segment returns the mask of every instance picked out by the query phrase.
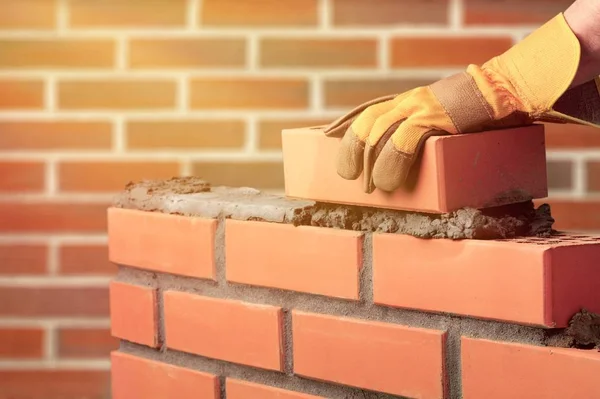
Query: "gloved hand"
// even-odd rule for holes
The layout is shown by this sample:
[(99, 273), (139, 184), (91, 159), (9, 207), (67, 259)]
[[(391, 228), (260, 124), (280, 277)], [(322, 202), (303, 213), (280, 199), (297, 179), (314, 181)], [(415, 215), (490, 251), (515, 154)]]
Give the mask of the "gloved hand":
[(337, 171), (342, 178), (354, 180), (363, 174), (365, 192), (370, 193), (376, 188), (386, 191), (392, 191), (402, 186), (406, 181), (409, 171), (427, 138), (433, 135), (465, 133), (530, 125), (536, 122), (567, 123), (583, 124), (600, 127), (600, 79), (595, 79), (574, 88), (569, 88), (579, 66), (581, 49), (579, 42), (561, 13), (504, 53), (479, 66), (470, 64), (464, 72), (442, 79), (428, 86), (420, 87), (398, 95), (392, 95), (372, 100), (357, 107), (325, 128), (326, 136), (342, 137), (337, 162)]

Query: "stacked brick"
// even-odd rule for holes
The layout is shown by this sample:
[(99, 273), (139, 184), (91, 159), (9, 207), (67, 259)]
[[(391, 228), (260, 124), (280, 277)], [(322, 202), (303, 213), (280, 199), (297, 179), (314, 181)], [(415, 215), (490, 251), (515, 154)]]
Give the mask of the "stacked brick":
[[(593, 377), (600, 372), (600, 352), (572, 344), (566, 331), (573, 316), (582, 310), (600, 313), (600, 269), (595, 261), (600, 253), (600, 237), (557, 232), (549, 237), (525, 237), (484, 240), (425, 239), (405, 234), (315, 225), (300, 216), (313, 205), (306, 190), (302, 199), (272, 197), (249, 189), (209, 188), (191, 179), (133, 184), (122, 193), (109, 211), (109, 257), (120, 269), (110, 288), (112, 331), (121, 341), (121, 348), (112, 354), (112, 398), (319, 398), (552, 398), (600, 396), (600, 390)], [(316, 151), (304, 150), (322, 138), (295, 129), (283, 132), (284, 149), (288, 139), (305, 146), (289, 146), (305, 156), (304, 178), (313, 181), (317, 197), (329, 173), (311, 176), (311, 165), (318, 157)], [(349, 182), (345, 192), (330, 195), (344, 195), (348, 209), (370, 205), (360, 193), (360, 182)], [(291, 188), (299, 186), (296, 160), (284, 150), (284, 161)], [(480, 151), (501, 139), (493, 133), (465, 137), (459, 140), (485, 140), (474, 146)], [(424, 153), (424, 164), (435, 167), (434, 158), (455, 147), (439, 142), (443, 148)], [(514, 137), (507, 131), (504, 140), (527, 143), (537, 132), (533, 128)], [(524, 166), (518, 163), (496, 175), (499, 186)], [(521, 190), (539, 194), (545, 190), (528, 175)], [(478, 185), (477, 199), (499, 198), (489, 186)], [(327, 141), (319, 150), (333, 158), (336, 146)], [(534, 166), (544, 162), (543, 156), (531, 164), (542, 182), (545, 169)], [(394, 199), (399, 207), (411, 203), (407, 194)], [(524, 146), (522, 151), (535, 154), (541, 148)], [(519, 158), (519, 145), (514, 145), (512, 157)]]

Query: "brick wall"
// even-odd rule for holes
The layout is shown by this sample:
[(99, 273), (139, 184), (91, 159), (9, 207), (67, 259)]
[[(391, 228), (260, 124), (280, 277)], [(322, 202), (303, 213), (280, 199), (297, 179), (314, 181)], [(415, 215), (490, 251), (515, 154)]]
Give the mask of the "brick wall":
[[(5, 348), (0, 347), (0, 381), (19, 381), (33, 391), (41, 379), (56, 387), (64, 381), (82, 381), (72, 386), (73, 391), (105, 392), (109, 350), (116, 344), (108, 335), (108, 279), (116, 271), (106, 257), (106, 208), (114, 193), (131, 180), (193, 174), (202, 176), (216, 184), (243, 185), (277, 191), (283, 186), (279, 133), (284, 128), (328, 122), (362, 100), (428, 83), (459, 70), (469, 62), (481, 62), (503, 50), (571, 3), (561, 0), (504, 1), (478, 0), (301, 0), (275, 1), (193, 0), (100, 0), (3, 0), (0, 15), (0, 293), (0, 334)], [(551, 127), (547, 131), (549, 186), (559, 227), (580, 230), (600, 230), (596, 195), (600, 188), (600, 136), (586, 128)]]

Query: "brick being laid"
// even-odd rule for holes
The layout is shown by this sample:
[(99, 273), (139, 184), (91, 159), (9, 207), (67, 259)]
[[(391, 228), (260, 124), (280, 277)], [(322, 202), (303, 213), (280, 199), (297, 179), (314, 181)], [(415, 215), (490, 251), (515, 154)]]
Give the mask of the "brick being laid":
[(600, 237), (561, 233), (548, 237), (528, 237), (506, 240), (424, 240), (405, 235), (373, 234), (373, 294), (375, 303), (389, 306), (462, 315), (472, 317), (548, 327), (567, 327), (571, 317), (583, 308), (593, 312), (600, 312), (600, 291), (598, 287), (600, 272), (597, 261), (600, 257)]
[(369, 194), (362, 192), (362, 175), (356, 180), (345, 180), (336, 173), (336, 159), (340, 139), (327, 137), (323, 134), (323, 127), (314, 127), (287, 129), (282, 130), (282, 143), (284, 162), (285, 194), (290, 197), (326, 202), (440, 214), (468, 207), (479, 209), (526, 201), (548, 196), (547, 185), (544, 128), (542, 125), (485, 132), (474, 134), (439, 136), (427, 139), (418, 169), (418, 176), (414, 174), (410, 186), (388, 193), (377, 189)]

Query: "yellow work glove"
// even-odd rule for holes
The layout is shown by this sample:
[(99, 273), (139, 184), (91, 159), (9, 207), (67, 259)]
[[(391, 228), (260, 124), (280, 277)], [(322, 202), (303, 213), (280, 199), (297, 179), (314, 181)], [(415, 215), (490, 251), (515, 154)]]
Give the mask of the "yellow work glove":
[(580, 60), (580, 44), (561, 13), (504, 53), (479, 66), (470, 64), (464, 72), (442, 79), (428, 86), (419, 87), (404, 93), (374, 99), (357, 107), (325, 128), (325, 135), (333, 137), (342, 137), (337, 162), (337, 171), (342, 178), (354, 180), (363, 174), (365, 192), (370, 193), (376, 188), (386, 191), (392, 191), (404, 185), (411, 167), (428, 137), (435, 135), (466, 133), (528, 125), (538, 122), (585, 124), (600, 127), (600, 78), (573, 88), (569, 88), (578, 69)]

